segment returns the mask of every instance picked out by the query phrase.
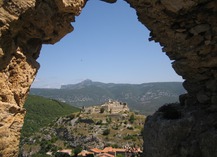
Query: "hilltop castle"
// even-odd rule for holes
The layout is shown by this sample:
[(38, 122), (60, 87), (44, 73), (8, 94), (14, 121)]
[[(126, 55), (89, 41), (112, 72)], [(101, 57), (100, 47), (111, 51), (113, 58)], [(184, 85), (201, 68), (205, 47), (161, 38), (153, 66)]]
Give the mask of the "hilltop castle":
[(127, 111), (128, 113), (129, 109), (127, 103), (125, 103), (117, 101), (109, 100), (109, 101), (99, 106), (83, 107), (83, 112), (86, 113), (109, 113), (113, 114)]

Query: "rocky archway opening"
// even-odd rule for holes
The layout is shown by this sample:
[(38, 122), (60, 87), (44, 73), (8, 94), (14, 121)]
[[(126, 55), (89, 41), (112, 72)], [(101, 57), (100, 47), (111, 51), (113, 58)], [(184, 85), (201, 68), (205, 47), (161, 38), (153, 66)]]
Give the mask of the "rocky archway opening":
[[(172, 68), (170, 59), (162, 52), (161, 47), (158, 43), (148, 41), (150, 31), (139, 22), (138, 22), (135, 10), (129, 7), (129, 4), (123, 1), (119, 1), (114, 4), (110, 4), (99, 1), (89, 1), (86, 5), (81, 14), (76, 18), (76, 22), (71, 24), (75, 27), (74, 31), (66, 36), (60, 41), (54, 45), (43, 45), (38, 61), (41, 66), (35, 81), (32, 86), (36, 88), (59, 88), (63, 85), (77, 83), (87, 79), (107, 83), (127, 83), (136, 84), (152, 82), (159, 82), (182, 81), (180, 76), (178, 76)], [(58, 65), (55, 69), (52, 68)]]
[[(217, 31), (217, 2), (208, 0), (198, 1), (187, 1), (181, 0), (177, 1), (167, 0), (150, 1), (146, 0), (137, 1), (131, 0), (126, 0), (137, 12), (139, 21), (145, 25), (151, 32), (152, 40), (159, 42), (170, 59), (174, 60), (173, 67), (177, 73), (185, 79), (184, 86), (189, 93), (180, 97), (181, 105), (172, 108), (179, 112), (181, 116), (177, 119), (164, 119), (161, 114), (171, 113), (170, 107), (162, 108), (147, 121), (145, 128), (144, 156), (202, 156), (217, 156), (216, 147), (217, 132), (215, 128), (217, 95), (216, 82), (217, 78), (216, 71), (217, 63), (216, 58), (217, 44), (217, 39), (216, 35)], [(53, 44), (58, 41), (66, 34), (73, 30), (70, 24), (80, 12), (85, 3), (83, 0), (72, 1), (68, 0), (61, 0), (49, 1), (36, 0), (18, 1), (0, 1), (0, 34), (1, 38), (0, 43), (0, 102), (1, 106), (0, 125), (0, 156), (16, 156), (18, 151), (19, 138), (25, 112), (23, 108), (23, 103), (39, 66), (35, 60), (38, 57), (42, 43), (48, 43)], [(104, 0), (110, 2), (116, 2), (111, 0)], [(154, 127), (155, 132), (151, 131)]]

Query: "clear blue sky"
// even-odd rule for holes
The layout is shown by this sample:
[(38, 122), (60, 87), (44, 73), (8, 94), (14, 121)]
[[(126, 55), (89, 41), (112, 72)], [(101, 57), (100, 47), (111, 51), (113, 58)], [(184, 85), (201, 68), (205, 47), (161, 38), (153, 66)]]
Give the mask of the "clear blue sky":
[(49, 88), (58, 88), (64, 84), (72, 84), (77, 83), (86, 79), (90, 79), (94, 81), (98, 81), (106, 83), (128, 83), (137, 84), (151, 82), (183, 81), (181, 77), (177, 75), (171, 66), (171, 62), (167, 56), (163, 53), (159, 44), (157, 43), (148, 41), (149, 36), (149, 32), (146, 27), (141, 24), (137, 19), (136, 12), (125, 2), (121, 0), (114, 4), (110, 4), (95, 0), (87, 3), (80, 16), (76, 17), (76, 22), (71, 24), (74, 26), (74, 31), (66, 36), (59, 42), (54, 45), (43, 45), (42, 51), (38, 60), (41, 66), (32, 87)]

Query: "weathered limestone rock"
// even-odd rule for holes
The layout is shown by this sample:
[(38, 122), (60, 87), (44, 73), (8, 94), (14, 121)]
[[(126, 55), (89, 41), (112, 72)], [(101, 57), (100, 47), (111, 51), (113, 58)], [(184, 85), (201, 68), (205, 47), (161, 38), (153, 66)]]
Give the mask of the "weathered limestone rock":
[(0, 94), (1, 92), (0, 98), (0, 102), (1, 106), (0, 111), (1, 111), (0, 120), (0, 156), (16, 156), (18, 149), (19, 138), (25, 112), (25, 109), (22, 108), (26, 96), (30, 86), (36, 74), (37, 69), (39, 66), (35, 60), (31, 60), (31, 58), (28, 58), (17, 48), (8, 64), (8, 65), (0, 75), (0, 87), (1, 85)]
[[(154, 40), (162, 45), (163, 49), (169, 57), (173, 61), (172, 65), (175, 71), (186, 80), (185, 87), (191, 97), (194, 97), (196, 104), (204, 103), (207, 104), (211, 104), (211, 97), (209, 96), (212, 92), (210, 89), (206, 88), (207, 81), (216, 81), (216, 74), (217, 58), (215, 54), (217, 50), (217, 34), (216, 36), (217, 28), (217, 1), (202, 0), (204, 1), (196, 0), (191, 0), (187, 1), (183, 0), (174, 1), (170, 0), (158, 0), (154, 1), (146, 0), (135, 1), (131, 0), (126, 0), (131, 6), (136, 9), (139, 21), (142, 23), (151, 31), (150, 36), (150, 40)], [(202, 102), (198, 100), (198, 93), (201, 93), (202, 89), (208, 96), (207, 100)], [(196, 105), (194, 104), (188, 104), (191, 105)], [(197, 90), (192, 90), (193, 88)]]
[[(138, 16), (138, 20), (146, 26), (151, 31), (150, 35), (150, 39), (160, 43), (168, 56), (173, 61), (172, 65), (175, 71), (185, 79), (183, 85), (189, 93), (181, 96), (180, 98), (181, 105), (167, 108), (162, 108), (155, 114), (151, 117), (149, 117), (145, 126), (144, 145), (144, 156), (153, 157), (162, 156), (160, 157), (177, 156), (186, 157), (190, 156), (194, 157), (203, 156), (217, 156), (216, 132), (217, 110), (217, 32), (217, 0), (147, 0), (126, 0), (136, 11)], [(85, 4), (86, 0), (21, 0), (5, 1), (0, 0), (0, 106), (0, 156), (16, 156), (18, 151), (18, 142), (25, 112), (23, 105), (26, 96), (39, 67), (36, 61), (39, 55), (42, 44), (53, 44), (60, 40), (65, 35), (73, 30), (73, 28), (70, 23), (74, 21), (75, 16), (79, 15), (81, 9)], [(109, 3), (113, 3), (117, 0), (101, 0)]]
[(44, 1), (42, 0), (14, 0), (12, 1), (0, 1), (0, 69), (0, 157), (13, 157), (18, 156), (18, 148), (20, 135), (20, 131), (22, 127), (25, 111), (23, 107), (24, 102), (39, 67), (39, 65), (36, 61), (39, 55), (41, 47), (43, 43), (49, 43), (53, 44), (61, 39), (65, 35), (73, 30), (73, 28), (70, 23), (74, 21), (74, 17), (80, 13), (81, 9), (84, 5), (84, 0), (55, 0), (57, 1), (49, 0)]
[[(183, 85), (188, 92), (187, 94), (180, 96), (181, 105), (172, 106), (173, 109), (161, 109), (152, 116), (147, 119), (144, 130), (144, 157), (213, 157), (217, 156), (217, 130), (216, 126), (217, 116), (217, 94), (216, 90), (217, 84), (217, 29), (217, 1), (203, 0), (191, 0), (187, 1), (183, 0), (179, 0), (175, 1), (171, 0), (142, 0), (138, 1), (130, 0), (126, 0), (132, 7), (136, 9), (139, 21), (142, 23), (151, 31), (150, 36), (151, 36), (150, 40), (154, 40), (162, 45), (163, 49), (169, 57), (173, 61), (172, 65), (175, 71), (185, 79)], [(173, 115), (182, 115), (177, 118), (173, 118)], [(165, 111), (169, 116), (170, 118), (165, 117)]]
[(177, 13), (180, 11), (185, 10), (187, 10), (191, 8), (196, 5), (197, 5), (197, 3), (191, 0), (185, 1), (187, 0), (178, 0), (174, 1), (168, 0), (162, 0), (160, 1), (166, 9), (172, 12)]
[[(196, 106), (189, 108), (184, 108), (178, 105), (174, 105), (171, 107), (175, 110), (170, 110), (171, 106), (165, 106), (161, 108), (146, 122), (144, 130), (144, 157), (213, 157), (217, 156), (217, 136), (216, 121), (217, 117), (216, 110), (214, 113), (212, 109), (206, 109)], [(173, 113), (174, 111), (179, 112), (181, 116), (179, 117), (174, 117)]]

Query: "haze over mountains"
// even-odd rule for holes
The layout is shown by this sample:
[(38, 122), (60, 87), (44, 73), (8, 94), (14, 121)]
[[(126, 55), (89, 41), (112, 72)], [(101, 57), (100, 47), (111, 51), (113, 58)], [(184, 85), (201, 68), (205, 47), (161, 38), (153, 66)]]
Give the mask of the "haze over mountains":
[(90, 80), (86, 80), (76, 84), (62, 85), (60, 89), (46, 89), (32, 88), (29, 94), (38, 95), (59, 100), (63, 102), (66, 102), (70, 104), (78, 107), (87, 106), (99, 105), (111, 99), (120, 101), (128, 103), (131, 110), (137, 111), (146, 115), (152, 114), (155, 111), (161, 106), (166, 103), (178, 102), (179, 95), (185, 93), (185, 89), (183, 87), (181, 82), (164, 82), (154, 83), (132, 84), (119, 84), (109, 83), (95, 82)]

